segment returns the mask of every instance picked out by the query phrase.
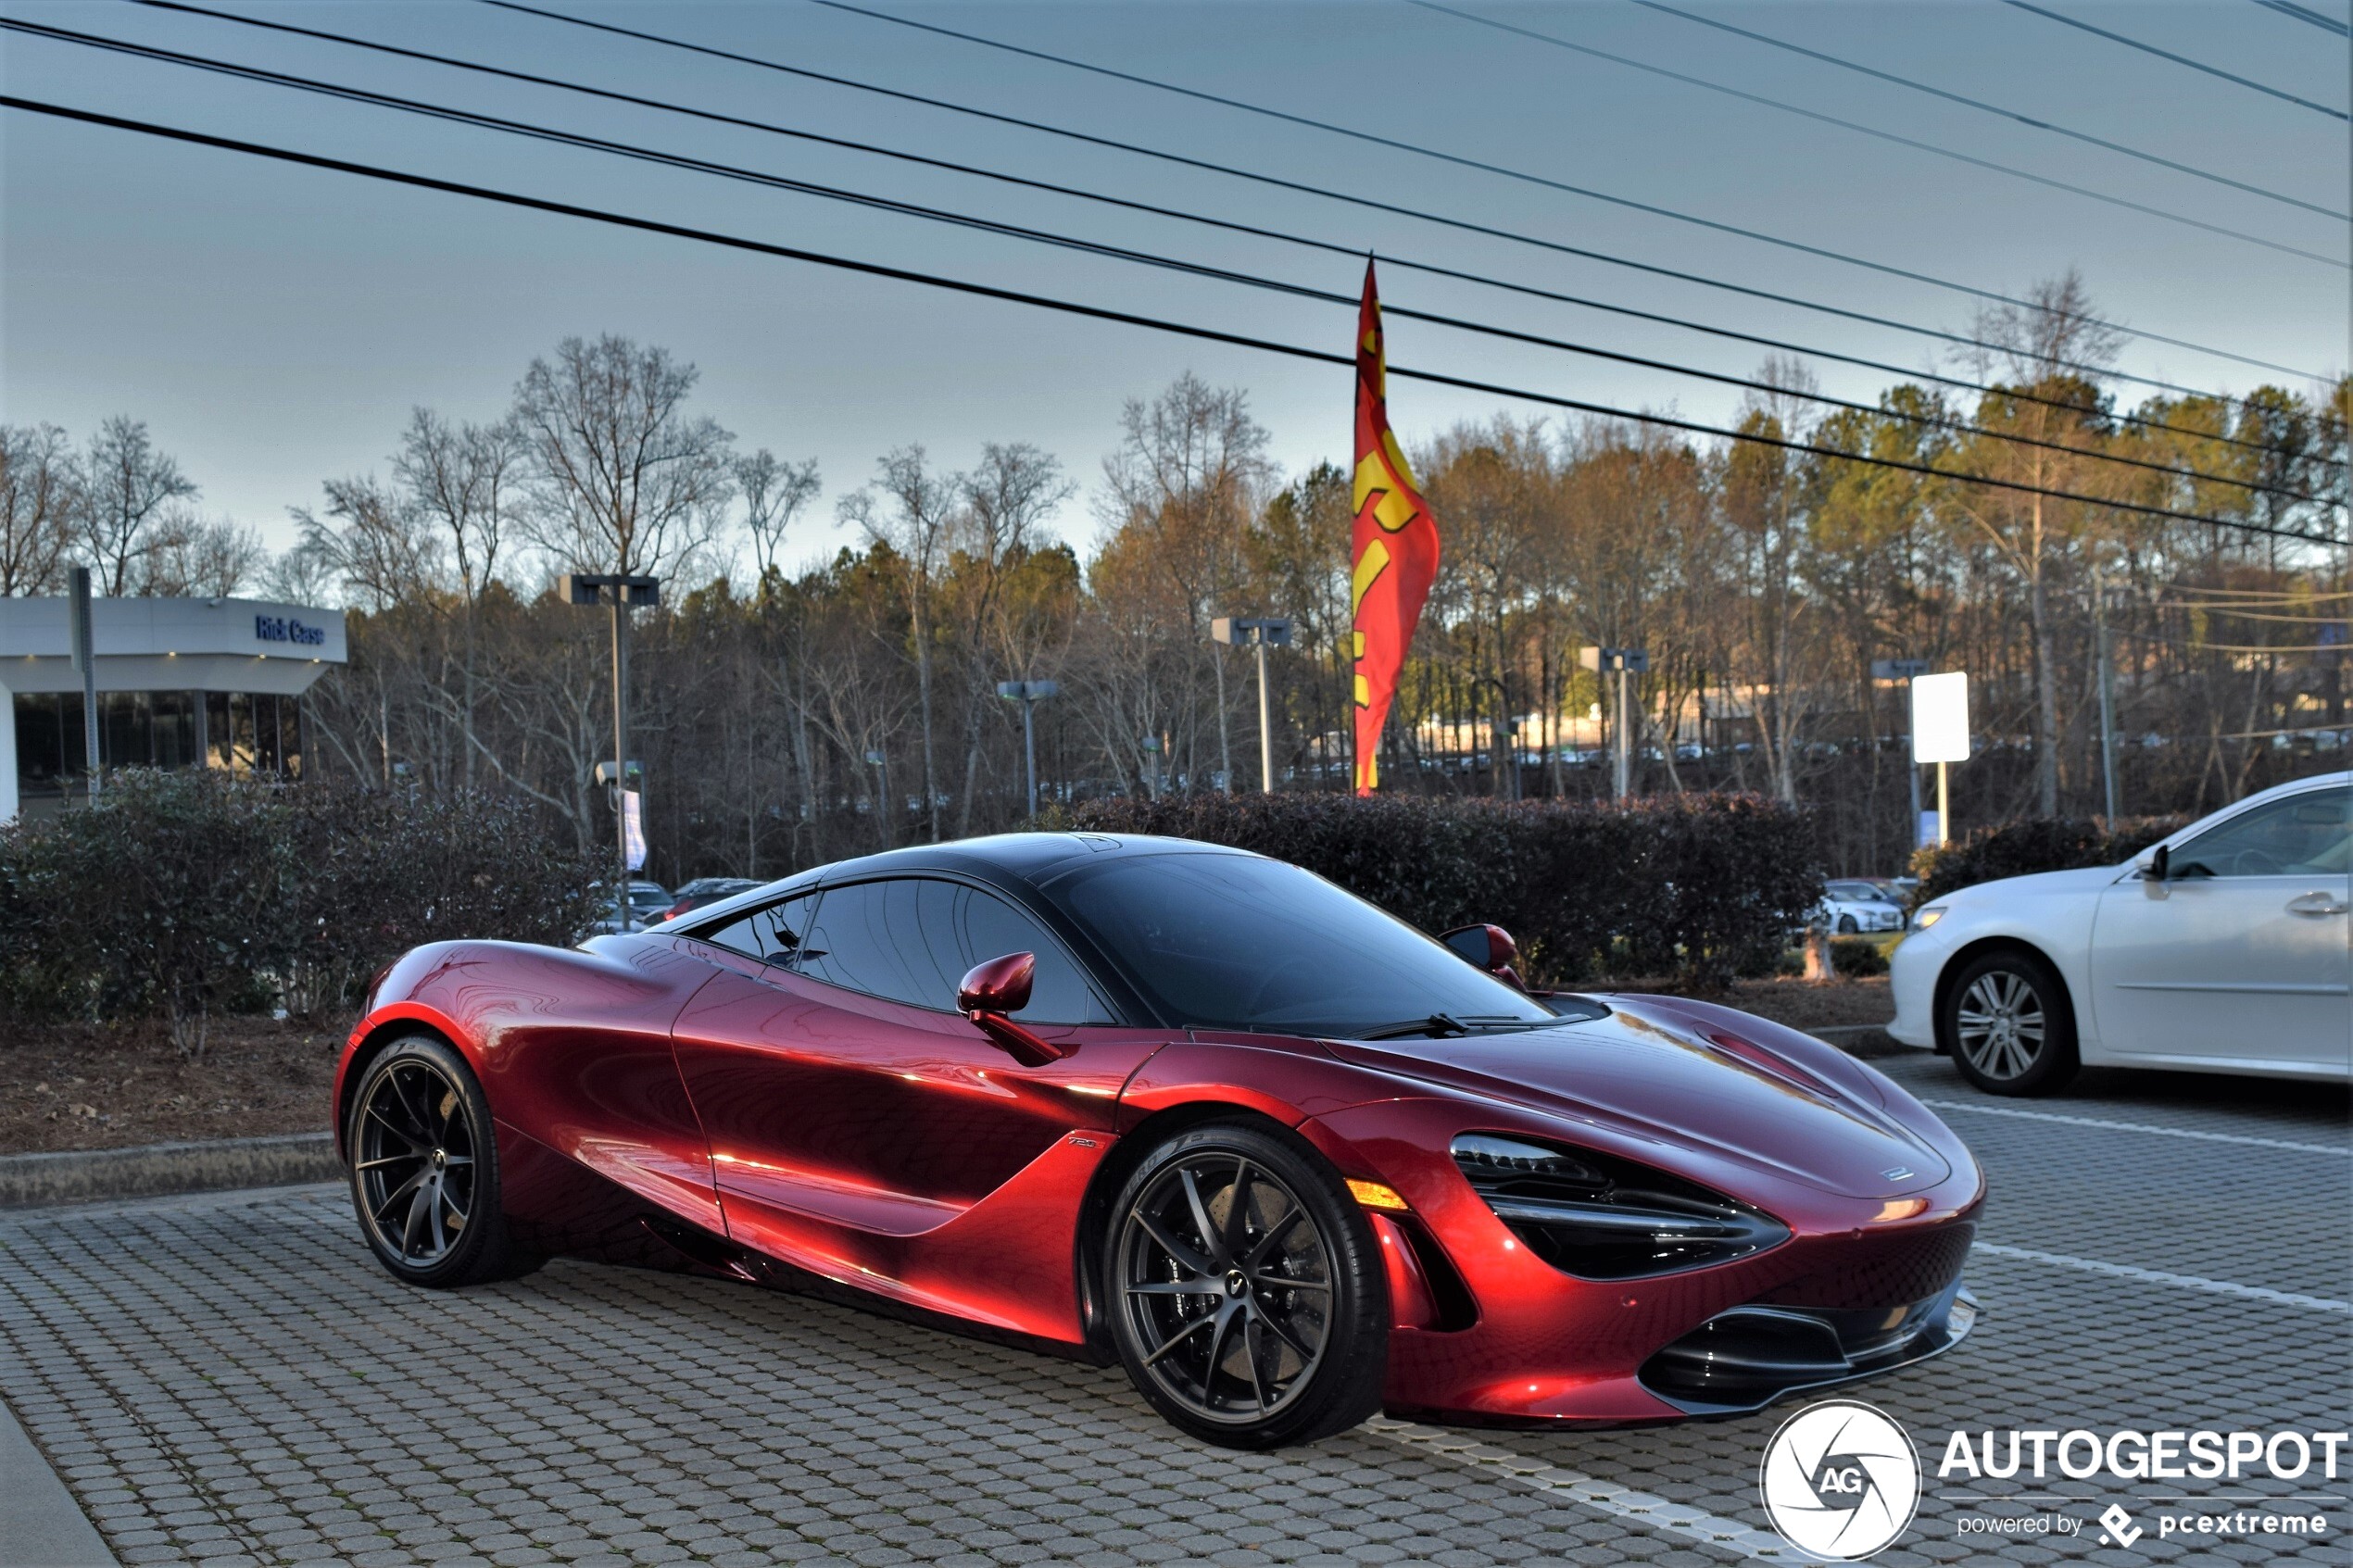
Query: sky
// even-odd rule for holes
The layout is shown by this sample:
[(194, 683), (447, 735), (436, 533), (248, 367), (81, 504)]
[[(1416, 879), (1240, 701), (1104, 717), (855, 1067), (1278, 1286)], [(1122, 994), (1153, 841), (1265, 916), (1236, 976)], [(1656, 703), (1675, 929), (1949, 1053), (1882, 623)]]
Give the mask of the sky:
[[(1723, 232), (1722, 224), (2010, 295), (2077, 268), (2101, 312), (2129, 328), (2327, 377), (2353, 358), (2345, 220), (1762, 44), (1632, 0), (1459, 1), (1459, 9), (2324, 257), (2317, 261), (1642, 72), (1401, 0), (873, 3), (873, 8), (1386, 136), (1703, 220), (1692, 223), (798, 0), (648, 4), (545, 0), (551, 8), (1925, 327), (1966, 332), (1982, 302), (1963, 292)], [(413, 406), (476, 420), (497, 416), (527, 364), (567, 336), (612, 332), (663, 345), (701, 370), (695, 404), (751, 446), (820, 463), (825, 495), (786, 545), (790, 561), (819, 559), (850, 538), (832, 510), (889, 449), (914, 442), (954, 469), (992, 441), (1029, 441), (1057, 455), (1084, 487), (1059, 523), (1083, 547), (1122, 406), (1187, 371), (1247, 391), (1286, 473), (1350, 456), (1349, 370), (7, 110), (0, 110), (0, 420), (61, 424), (79, 440), (114, 413), (137, 417), (202, 488), (202, 506), (291, 544), (290, 508), (319, 506), (324, 479), (381, 470)], [(1958, 369), (1931, 339), (462, 0), (210, 1), (230, 9), (937, 157), (1914, 368)], [(6, 93), (1346, 354), (1353, 309), (12, 33), (0, 38)], [(2347, 121), (2068, 27), (2005, 0), (1677, 0), (1678, 6), (2339, 213), (2353, 196)], [(1360, 262), (858, 153), (113, 0), (14, 0), (7, 15), (1051, 230), (1353, 297)], [(2341, 110), (2350, 77), (2347, 39), (2249, 0), (2049, 1), (2044, 7)], [(1739, 389), (1391, 317), (1391, 362), (1606, 405), (1727, 423)], [(1755, 372), (1765, 349), (1391, 268), (1384, 301), (1734, 375)], [(2214, 391), (2311, 383), (2143, 335), (2127, 341), (2120, 369)], [(1460, 421), (1542, 408), (1397, 379), (1390, 417), (1409, 445)], [(1824, 390), (1869, 401), (1894, 377), (1818, 362)], [(2303, 0), (2341, 21), (2347, 0)]]

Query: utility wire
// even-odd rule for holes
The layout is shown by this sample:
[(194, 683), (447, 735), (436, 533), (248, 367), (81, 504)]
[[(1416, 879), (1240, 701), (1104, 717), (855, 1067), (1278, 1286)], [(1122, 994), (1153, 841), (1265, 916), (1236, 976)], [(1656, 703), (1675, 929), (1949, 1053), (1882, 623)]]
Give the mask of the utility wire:
[[(1073, 315), (1353, 369), (1354, 357), (1092, 305), (799, 248), (706, 230), (88, 110), (2, 94), (0, 107), (499, 204)], [(1439, 372), (1389, 365), (1389, 376), (1753, 445), (2158, 518), (2336, 547), (2340, 541), (2325, 535), (1935, 468), (1926, 464), (1853, 453), (1816, 444), (1735, 431), (1660, 414), (1635, 411)]]
[[(137, 43), (1, 17), (0, 29), (245, 80), (886, 211), (1346, 307), (1358, 304), (1356, 296), (1079, 237), (550, 127)], [(1391, 316), (1612, 362), (1972, 436), (2313, 504), (2327, 504), (2327, 498), (2271, 484), (2119, 453), (2103, 452), (2045, 438), (1997, 431), (1944, 414), (1914, 412), (1644, 357), (1466, 319), (1393, 305), (1383, 307)]]
[(2252, 0), (2256, 4), (2294, 19), (2342, 36), (2353, 35), (2347, 24), (2287, 0)]
[[(2000, 293), (1823, 246), (1575, 184), (1521, 169), (1373, 132), (994, 39), (840, 0), (809, 0), (812, 4), (1205, 102), (1653, 215), (1956, 293), (1982, 301), (2029, 308), (2031, 303)], [(2347, 222), (2353, 216), (2248, 186), (2243, 187)], [(509, 4), (510, 0), (484, 0), (493, 4)], [(2120, 323), (2101, 322), (2122, 331)]]
[[(164, 8), (182, 10), (495, 77), (853, 151), (1219, 230), (1352, 257), (1365, 254), (1363, 247), (1159, 205), (761, 120), (355, 37), (182, 5), (164, 5)], [(1383, 252), (1385, 265), (1795, 354), (1804, 355), (1979, 394), (2001, 395), (2075, 413), (2081, 405), (2020, 388), (2000, 386), (1659, 313)], [(2277, 453), (2272, 445), (2120, 411), (2110, 417), (2133, 428), (2172, 433), (2252, 452)], [(2219, 394), (2190, 393), (2228, 406), (2239, 401)]]
[[(634, 39), (1084, 143), (1583, 258), (1978, 349), (2002, 352), (2002, 345), (1961, 334), (1653, 264), (1236, 167), (835, 75), (715, 46), (508, 0), (480, 0), (484, 3), (573, 26)], [(2116, 323), (2103, 323), (2132, 335), (2313, 382), (2329, 383), (2329, 376)], [(2057, 367), (2179, 394), (2213, 395), (2196, 388), (2075, 361), (2055, 361)], [(181, 0), (131, 0), (136, 4), (215, 16), (292, 31), (308, 31), (215, 11)]]
[(2147, 152), (2016, 111), (1666, 4), (1663, 0), (1631, 0), (1632, 4), (1957, 104), (2019, 123), (2328, 217), (2342, 222), (2353, 220), (2353, 215)]
[(1553, 33), (1484, 16), (1434, 0), (1406, 0), (1422, 8), (1690, 85), (2060, 191), (2338, 268), (2353, 266), (2334, 257), (2007, 165), (1980, 157), (1571, 41)]
[(2353, 119), (2347, 112), (2238, 75), (2199, 60), (2175, 53), (2022, 0), (2004, 0), (2008, 5), (2064, 25), (2315, 111), (2342, 121)]

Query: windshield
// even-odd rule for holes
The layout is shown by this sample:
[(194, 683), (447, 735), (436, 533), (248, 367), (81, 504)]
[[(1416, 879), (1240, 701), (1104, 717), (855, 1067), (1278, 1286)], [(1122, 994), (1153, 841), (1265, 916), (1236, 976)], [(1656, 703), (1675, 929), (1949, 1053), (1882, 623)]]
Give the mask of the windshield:
[(1527, 996), (1469, 964), (1433, 939), (1308, 872), (1282, 862), (1235, 854), (1176, 853), (1115, 858), (1089, 867), (1043, 890), (1100, 941), (1134, 985), (1173, 1023), (1349, 1037), (1373, 1033), (1455, 1033), (1485, 1026), (1557, 1023), (1563, 1020)]

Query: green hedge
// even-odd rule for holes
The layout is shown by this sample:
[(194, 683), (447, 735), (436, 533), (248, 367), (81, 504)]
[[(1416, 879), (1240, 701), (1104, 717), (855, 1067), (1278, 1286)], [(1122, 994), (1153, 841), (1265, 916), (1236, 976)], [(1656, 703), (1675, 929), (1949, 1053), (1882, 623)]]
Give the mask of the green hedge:
[(166, 1017), (183, 1053), (200, 1055), (209, 1017), (282, 1006), (304, 1014), (346, 1006), (376, 969), (411, 945), (469, 935), (568, 943), (587, 918), (591, 866), (568, 847), (552, 847), (524, 804), (486, 795), (423, 798), (355, 788), (284, 787), (205, 771), (126, 771), (108, 777), (98, 803), (0, 829), (0, 958), (6, 1003), (21, 1016), (97, 1018)]
[(1049, 814), (1039, 827), (1172, 835), (1244, 847), (1309, 868), (1430, 933), (1483, 921), (1507, 928), (1519, 943), (1532, 976), (1561, 984), (1610, 975), (1676, 974), (1692, 988), (1718, 989), (1736, 975), (1768, 972), (1824, 889), (1810, 823), (1803, 812), (1749, 794), (1665, 797), (1616, 806), (1314, 794), (1253, 794), (1096, 800)]
[(2038, 872), (2119, 864), (2185, 825), (2190, 819), (2177, 815), (2121, 819), (2113, 823), (2098, 818), (2032, 819), (1979, 829), (1946, 846), (1924, 847), (1915, 853), (1912, 871), (1921, 881), (1910, 902), (1917, 909), (1944, 895), (1978, 883)]

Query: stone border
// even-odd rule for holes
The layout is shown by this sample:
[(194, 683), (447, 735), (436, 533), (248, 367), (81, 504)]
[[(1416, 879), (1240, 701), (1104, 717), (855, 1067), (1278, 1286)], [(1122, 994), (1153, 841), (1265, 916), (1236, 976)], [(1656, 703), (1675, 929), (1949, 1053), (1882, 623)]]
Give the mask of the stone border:
[(109, 1149), (0, 1156), (0, 1210), (216, 1190), (284, 1185), (341, 1180), (344, 1173), (331, 1134), (322, 1132), (248, 1138), (167, 1143)]

